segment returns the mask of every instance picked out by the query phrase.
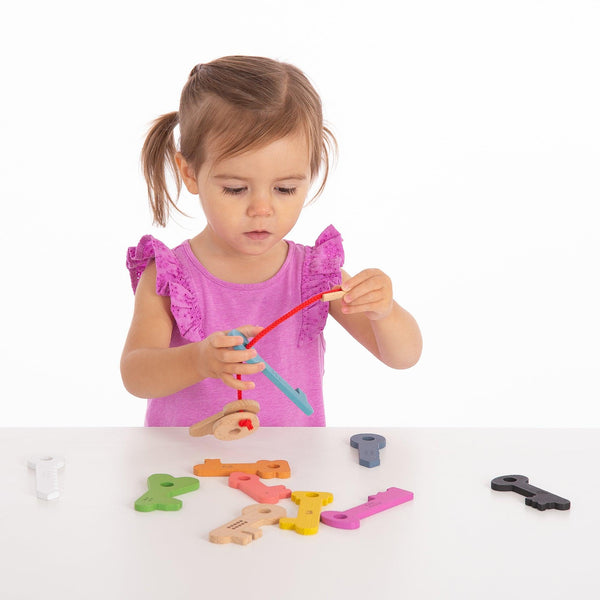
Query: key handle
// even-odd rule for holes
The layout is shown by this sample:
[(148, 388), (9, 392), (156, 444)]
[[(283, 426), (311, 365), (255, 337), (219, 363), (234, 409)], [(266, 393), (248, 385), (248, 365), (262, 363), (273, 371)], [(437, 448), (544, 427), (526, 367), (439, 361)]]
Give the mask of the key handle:
[(366, 433), (352, 435), (350, 442), (350, 446), (359, 450), (359, 464), (366, 467), (371, 468), (380, 465), (380, 461), (379, 450), (385, 447), (386, 443), (385, 437), (376, 434)]
[(570, 501), (547, 491), (536, 487), (529, 484), (529, 479), (527, 476), (514, 474), (496, 477), (491, 482), (491, 489), (498, 491), (512, 491), (525, 496), (525, 504), (541, 511), (548, 509), (566, 510), (570, 510)]

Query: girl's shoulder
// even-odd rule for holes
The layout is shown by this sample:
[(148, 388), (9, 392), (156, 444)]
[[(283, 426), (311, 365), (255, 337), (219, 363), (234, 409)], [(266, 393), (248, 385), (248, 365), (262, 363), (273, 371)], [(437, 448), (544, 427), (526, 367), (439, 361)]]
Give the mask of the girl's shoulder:
[[(313, 247), (297, 245), (304, 253), (301, 271), (301, 298), (303, 302), (342, 283), (341, 270), (344, 263), (344, 253), (342, 235), (330, 224), (318, 237)], [(317, 302), (302, 311), (302, 322), (300, 330), (299, 343), (301, 344), (313, 339), (323, 331), (329, 310), (329, 304), (325, 302)]]
[(151, 235), (144, 235), (136, 246), (128, 247), (126, 265), (129, 271), (133, 290), (135, 292), (141, 276), (149, 264), (154, 261), (156, 269), (156, 293), (161, 296), (169, 296), (171, 311), (182, 335), (194, 335), (200, 339), (204, 337), (202, 316), (199, 311), (192, 286), (178, 256), (185, 243), (171, 250), (162, 242)]
[(343, 246), (343, 238), (333, 225), (329, 225), (318, 237), (313, 247), (297, 245), (304, 253), (302, 272), (303, 298), (307, 293), (309, 297), (324, 290), (324, 286), (330, 284), (339, 285), (340, 270), (344, 263), (345, 258)]
[(176, 256), (175, 251), (167, 247), (164, 243), (150, 235), (144, 235), (140, 240), (136, 246), (129, 247), (127, 251), (126, 265), (130, 275), (132, 288), (135, 293), (139, 280), (143, 272), (151, 261), (155, 261), (157, 276), (157, 283), (156, 287), (157, 291), (160, 295), (167, 295), (165, 288), (169, 286), (169, 282), (174, 279), (181, 278), (183, 275), (180, 264)]

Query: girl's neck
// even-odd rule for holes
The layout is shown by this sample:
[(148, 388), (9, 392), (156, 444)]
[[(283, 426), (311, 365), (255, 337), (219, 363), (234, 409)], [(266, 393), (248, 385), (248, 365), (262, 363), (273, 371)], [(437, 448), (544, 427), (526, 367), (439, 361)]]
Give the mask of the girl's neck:
[(195, 256), (210, 273), (219, 279), (232, 283), (247, 284), (263, 282), (273, 277), (282, 267), (287, 257), (288, 251), (288, 245), (283, 239), (266, 253), (259, 255), (243, 255), (220, 245), (213, 240), (211, 233), (208, 228), (190, 240), (190, 246)]

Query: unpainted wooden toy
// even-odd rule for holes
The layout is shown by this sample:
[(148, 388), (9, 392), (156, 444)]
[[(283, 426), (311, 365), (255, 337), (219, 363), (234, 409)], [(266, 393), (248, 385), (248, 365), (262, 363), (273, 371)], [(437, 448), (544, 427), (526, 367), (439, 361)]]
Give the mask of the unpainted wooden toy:
[(262, 504), (256, 504), (243, 508), (241, 516), (226, 524), (210, 532), (209, 537), (210, 542), (223, 544), (233, 542), (238, 544), (245, 545), (262, 536), (261, 526), (265, 525), (276, 524), (281, 518), (286, 516), (286, 509), (278, 505)]
[(260, 406), (257, 401), (249, 400), (236, 400), (225, 405), (221, 412), (193, 425), (189, 427), (189, 435), (198, 437), (212, 434), (218, 439), (228, 441), (236, 440), (245, 437), (258, 429), (259, 425), (259, 420), (257, 414), (260, 410)]

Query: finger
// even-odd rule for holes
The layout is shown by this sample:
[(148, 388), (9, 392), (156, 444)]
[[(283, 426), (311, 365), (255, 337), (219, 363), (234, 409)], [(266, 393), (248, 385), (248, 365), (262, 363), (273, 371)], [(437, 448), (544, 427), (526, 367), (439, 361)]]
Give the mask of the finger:
[(367, 281), (374, 278), (378, 278), (380, 276), (384, 276), (383, 272), (378, 269), (366, 269), (342, 283), (342, 290), (348, 292)]
[(347, 305), (351, 303), (354, 306), (360, 306), (369, 303), (376, 303), (382, 301), (385, 297), (381, 288), (372, 291), (368, 291), (365, 293), (360, 293), (362, 294), (355, 293), (348, 299), (344, 298), (344, 303)]
[(365, 296), (371, 296), (374, 294), (378, 294), (381, 296), (385, 296), (385, 281), (378, 277), (374, 277), (363, 282), (352, 289), (352, 291), (346, 294), (343, 299), (345, 303), (350, 303), (359, 299), (364, 299)]
[(219, 359), (224, 363), (243, 363), (256, 357), (258, 352), (253, 348), (242, 350), (222, 350)]
[(250, 390), (255, 388), (255, 382), (248, 380), (239, 380), (234, 376), (224, 373), (220, 379), (228, 386), (234, 389), (239, 390)]
[(380, 315), (387, 314), (389, 311), (385, 309), (381, 302), (375, 303), (369, 303), (354, 305), (354, 304), (342, 306), (342, 312), (346, 314), (373, 313)]
[(240, 363), (224, 365), (223, 368), (223, 373), (234, 375), (250, 375), (258, 373), (263, 371), (265, 367), (265, 363), (261, 362), (259, 363)]
[(255, 337), (258, 333), (264, 329), (264, 327), (258, 326), (246, 325), (241, 327), (235, 328), (242, 333), (248, 338)]
[(215, 348), (232, 348), (236, 346), (244, 344), (244, 339), (240, 336), (232, 336), (228, 335), (224, 332), (217, 332), (211, 335), (211, 345)]

